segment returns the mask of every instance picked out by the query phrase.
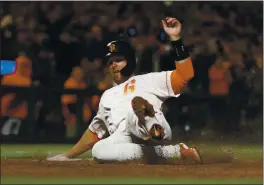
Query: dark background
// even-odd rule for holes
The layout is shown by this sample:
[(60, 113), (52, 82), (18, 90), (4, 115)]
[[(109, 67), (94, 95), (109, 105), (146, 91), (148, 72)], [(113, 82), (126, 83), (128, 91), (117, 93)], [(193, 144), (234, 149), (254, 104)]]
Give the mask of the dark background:
[[(240, 139), (244, 138), (249, 134), (249, 140), (262, 140), (262, 111), (263, 93), (262, 89), (263, 37), (263, 2), (241, 2), (172, 2), (168, 4), (161, 2), (0, 2), (1, 59), (15, 60), (17, 56), (25, 55), (31, 59), (33, 68), (32, 80), (38, 87), (29, 88), (27, 93), (18, 88), (10, 90), (16, 93), (17, 98), (24, 98), (18, 94), (26, 95), (30, 104), (28, 117), (22, 121), (19, 133), (4, 136), (4, 143), (17, 137), (17, 141), (27, 140), (31, 141), (50, 140), (57, 140), (66, 141), (64, 118), (62, 113), (61, 98), (64, 82), (68, 79), (73, 67), (81, 66), (85, 74), (84, 80), (89, 87), (87, 91), (92, 92), (100, 96), (100, 92), (95, 91), (101, 82), (109, 83), (108, 89), (112, 82), (105, 82), (108, 74), (102, 59), (105, 53), (104, 48), (108, 42), (120, 38), (126, 39), (136, 48), (138, 65), (137, 74), (155, 71), (171, 70), (175, 68), (169, 46), (160, 23), (161, 19), (167, 16), (174, 16), (181, 20), (184, 28), (183, 35), (184, 43), (189, 47), (195, 70), (195, 76), (178, 99), (169, 99), (164, 106), (164, 111), (168, 120), (173, 127), (175, 137), (210, 137), (218, 139), (224, 136)], [(226, 72), (231, 80), (226, 93), (220, 96), (211, 92), (209, 70), (217, 62), (226, 68)], [(1, 115), (1, 126), (13, 116)], [(79, 135), (89, 124), (78, 121), (80, 128)], [(79, 106), (81, 106), (84, 95), (88, 96), (87, 92), (79, 96)], [(9, 92), (1, 91), (1, 96)], [(28, 94), (33, 92), (34, 98)], [(94, 109), (92, 116), (97, 113)], [(77, 133), (76, 138), (80, 137)]]

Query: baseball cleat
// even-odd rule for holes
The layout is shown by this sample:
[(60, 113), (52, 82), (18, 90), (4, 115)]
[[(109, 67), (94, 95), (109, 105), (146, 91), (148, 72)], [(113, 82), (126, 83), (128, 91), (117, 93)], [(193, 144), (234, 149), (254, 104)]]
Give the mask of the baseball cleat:
[(196, 163), (201, 164), (202, 164), (202, 159), (200, 155), (198, 150), (194, 148), (189, 148), (186, 144), (182, 143), (179, 144), (180, 148), (181, 157), (182, 159), (189, 158), (193, 159)]

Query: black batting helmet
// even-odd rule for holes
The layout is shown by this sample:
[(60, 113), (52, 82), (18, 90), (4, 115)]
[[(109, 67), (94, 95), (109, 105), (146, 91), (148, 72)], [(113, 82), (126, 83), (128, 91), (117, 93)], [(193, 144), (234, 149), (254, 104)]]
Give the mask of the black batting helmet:
[(105, 57), (105, 61), (106, 59), (107, 61), (110, 56), (119, 55), (123, 56), (126, 60), (127, 61), (127, 65), (121, 70), (121, 74), (125, 76), (129, 76), (135, 71), (136, 67), (136, 60), (135, 51), (133, 47), (128, 43), (126, 41), (118, 40), (117, 41), (113, 41), (107, 44), (107, 53)]

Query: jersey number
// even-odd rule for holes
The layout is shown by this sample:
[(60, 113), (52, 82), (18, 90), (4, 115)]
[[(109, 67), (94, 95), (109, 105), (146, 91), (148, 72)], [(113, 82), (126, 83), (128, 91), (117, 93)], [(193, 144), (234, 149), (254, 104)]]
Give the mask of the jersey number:
[(135, 90), (135, 84), (136, 80), (134, 79), (132, 80), (125, 85), (124, 89), (124, 93), (125, 95), (129, 92), (133, 93)]

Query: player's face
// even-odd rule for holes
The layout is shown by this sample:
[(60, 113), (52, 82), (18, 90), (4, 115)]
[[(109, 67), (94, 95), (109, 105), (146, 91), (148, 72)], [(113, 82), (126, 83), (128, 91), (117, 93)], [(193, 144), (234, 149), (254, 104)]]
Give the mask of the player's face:
[(108, 59), (108, 65), (109, 71), (115, 83), (116, 82), (118, 84), (123, 82), (125, 79), (125, 78), (120, 72), (127, 64), (127, 62), (124, 57), (120, 56), (113, 56)]

